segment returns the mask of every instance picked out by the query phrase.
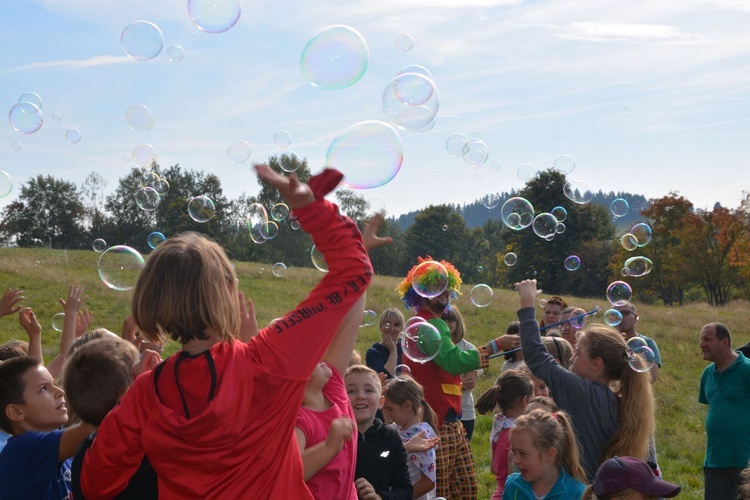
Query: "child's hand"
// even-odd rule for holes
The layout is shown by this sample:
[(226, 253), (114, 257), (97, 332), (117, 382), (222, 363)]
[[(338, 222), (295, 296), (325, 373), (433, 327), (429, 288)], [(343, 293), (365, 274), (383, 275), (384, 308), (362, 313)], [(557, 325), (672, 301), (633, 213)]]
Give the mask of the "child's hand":
[(388, 378), (387, 374), (386, 374), (383, 372), (379, 372), (378, 374), (378, 378), (380, 382), (381, 386), (381, 393), (383, 388)]
[(63, 307), (66, 316), (75, 317), (80, 308), (86, 301), (89, 297), (83, 295), (84, 288), (79, 285), (70, 284), (67, 300), (58, 299), (59, 302)]
[(439, 437), (429, 438), (430, 439), (425, 438), (425, 431), (421, 431), (410, 439), (404, 444), (405, 448), (408, 453), (415, 453), (426, 452), (438, 446), (440, 439)]
[(357, 491), (358, 496), (360, 500), (383, 500), (375, 491), (372, 485), (364, 478), (359, 478), (355, 480), (355, 487)]
[(121, 337), (135, 345), (138, 348), (140, 348), (140, 341), (137, 336), (138, 330), (137, 326), (132, 316), (128, 316), (125, 320), (124, 319)]
[(256, 171), (261, 180), (267, 182), (276, 188), (292, 209), (296, 208), (300, 208), (315, 201), (315, 198), (312, 191), (308, 185), (299, 181), (297, 176), (294, 172), (288, 177), (282, 175), (276, 172), (266, 164), (255, 165)]
[(0, 317), (6, 316), (21, 311), (21, 306), (17, 303), (25, 298), (22, 291), (18, 289), (12, 289), (8, 288), (0, 300)]
[(258, 334), (258, 326), (252, 299), (245, 299), (244, 292), (238, 291), (240, 306), (240, 312), (241, 322), (240, 326), (239, 339), (243, 342), (247, 343)]
[(365, 248), (368, 252), (381, 246), (391, 244), (394, 240), (390, 237), (378, 237), (377, 232), (381, 225), (384, 219), (384, 212), (382, 211), (375, 214), (369, 222), (364, 225), (363, 237), (363, 241)]
[(41, 336), (41, 326), (31, 308), (27, 307), (21, 309), (19, 315), (19, 323), (22, 328), (26, 331), (30, 338), (33, 336)]
[(343, 449), (344, 443), (351, 440), (354, 436), (355, 428), (354, 422), (349, 418), (337, 418), (332, 421), (326, 441), (326, 445), (331, 449), (337, 452)]
[(87, 309), (83, 310), (79, 310), (76, 316), (76, 322), (75, 337), (78, 338), (86, 333), (93, 319), (93, 313)]
[(515, 284), (515, 286), (519, 294), (520, 300), (520, 308), (535, 307), (536, 297), (542, 293), (542, 290), (537, 290), (537, 282), (534, 278), (533, 280), (525, 280)]
[(517, 335), (503, 335), (503, 336), (493, 339), (498, 348), (498, 352), (502, 351), (506, 351), (514, 349), (521, 347), (520, 337)]
[(471, 371), (465, 373), (461, 375), (462, 383), (462, 389), (470, 391), (474, 389), (478, 378), (478, 375), (477, 371)]
[(149, 371), (156, 367), (161, 361), (160, 355), (155, 351), (147, 349), (142, 353), (140, 360), (133, 365), (133, 377), (135, 378), (142, 373)]

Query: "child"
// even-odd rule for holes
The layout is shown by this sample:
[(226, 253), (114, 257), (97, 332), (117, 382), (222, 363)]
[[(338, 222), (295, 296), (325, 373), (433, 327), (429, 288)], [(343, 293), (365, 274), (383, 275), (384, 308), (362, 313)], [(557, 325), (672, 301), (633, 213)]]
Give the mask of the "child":
[(570, 361), (573, 357), (574, 351), (569, 342), (562, 338), (548, 336), (542, 337), (542, 341), (545, 347), (550, 354), (559, 365), (568, 370), (570, 366)]
[(300, 182), (294, 174), (284, 177), (264, 164), (255, 167), (260, 178), (278, 189), (327, 261), (330, 270), (300, 305), (244, 343), (236, 337), (241, 328), (240, 301), (233, 267), (220, 246), (193, 232), (169, 239), (152, 252), (133, 290), (132, 314), (139, 331), (148, 341), (173, 339), (182, 343), (182, 350), (168, 358), (149, 373), (136, 379), (117, 407), (106, 416), (84, 461), (81, 479), (82, 492), (89, 498), (111, 497), (123, 490), (146, 454), (159, 479), (159, 496), (166, 498), (313, 498), (304, 482), (302, 461), (293, 431), (307, 381), (336, 332), (330, 325), (338, 325), (371, 281), (372, 269), (357, 226), (324, 197), (339, 183), (343, 175), (330, 169), (311, 179), (309, 186)]
[(534, 386), (534, 397), (549, 397), (550, 393), (549, 388), (543, 380), (539, 378), (534, 376), (530, 369), (525, 364), (518, 369), (528, 376), (531, 380)]
[(396, 366), (402, 365), (402, 348), (400, 337), (402, 331), (404, 327), (404, 316), (397, 308), (387, 308), (381, 315), (379, 321), (379, 327), (381, 332), (382, 338), (381, 342), (374, 343), (366, 352), (365, 359), (367, 365), (378, 373), (385, 373), (388, 379), (393, 378)]
[(529, 400), (533, 395), (534, 389), (531, 379), (524, 373), (517, 370), (507, 370), (498, 377), (495, 385), (483, 393), (477, 402), (476, 407), (481, 414), (486, 414), (492, 411), (496, 412), (494, 416), (490, 439), (491, 465), (493, 474), (496, 476), (497, 486), (492, 495), (492, 500), (498, 500), (502, 498), (506, 480), (512, 468), (512, 463), (509, 458), (511, 449), (509, 437), (509, 431), (512, 427), (516, 418), (523, 414)]
[[(505, 361), (501, 367), (501, 372), (512, 369), (519, 369), (525, 365), (523, 358), (523, 352), (519, 350), (504, 356)], [(520, 332), (520, 323), (516, 321), (510, 323), (506, 329), (506, 335), (518, 335)]]
[[(72, 411), (83, 421), (97, 428), (109, 411), (113, 409), (133, 382), (134, 377), (151, 368), (159, 361), (159, 354), (151, 350), (141, 359), (137, 348), (131, 343), (103, 329), (99, 329), (78, 338), (69, 350), (69, 358), (64, 368), (63, 377), (67, 398)], [(147, 458), (144, 458), (138, 470), (129, 481), (126, 489), (116, 497), (120, 499), (158, 499), (157, 477)], [(93, 434), (85, 439), (83, 444), (74, 457), (71, 468), (73, 499), (85, 499), (80, 487), (80, 477), (83, 460), (94, 439)], [(145, 365), (142, 360), (149, 360)]]
[(83, 424), (74, 425), (63, 430), (59, 428), (69, 420), (64, 398), (64, 391), (54, 385), (54, 381), (48, 370), (35, 358), (23, 356), (0, 362), (0, 428), (12, 436), (0, 454), (0, 499), (35, 498), (59, 499), (68, 497), (70, 490), (70, 461), (84, 437), (93, 430), (89, 425)]
[[(518, 313), (521, 324), (521, 337), (525, 360), (534, 375), (540, 378), (548, 385), (556, 403), (573, 417), (582, 447), (582, 464), (589, 480), (593, 480), (596, 470), (604, 460), (616, 455), (636, 456), (645, 459), (648, 452), (648, 443), (654, 424), (654, 403), (649, 374), (637, 372), (629, 368), (627, 360), (627, 348), (623, 336), (614, 329), (601, 325), (591, 325), (580, 333), (570, 371), (559, 365), (552, 357), (542, 343), (535, 317), (535, 303), (537, 295), (536, 280), (526, 280), (517, 284), (521, 307)], [(619, 382), (618, 393), (610, 389), (610, 382)]]
[(355, 487), (359, 498), (364, 500), (391, 499), (407, 500), (412, 498), (413, 490), (409, 475), (406, 450), (395, 428), (384, 424), (381, 420), (376, 418), (376, 412), (384, 403), (379, 375), (373, 370), (363, 365), (355, 365), (347, 369), (345, 377), (346, 390), (354, 412), (358, 430), (357, 457), (355, 475)]
[(545, 411), (549, 413), (554, 413), (559, 411), (559, 409), (552, 398), (548, 397), (540, 396), (535, 396), (530, 399), (528, 403), (526, 408), (525, 413), (529, 413), (532, 411), (537, 409)]
[(582, 498), (589, 500), (655, 500), (661, 497), (666, 498), (676, 497), (680, 493), (681, 487), (663, 480), (656, 476), (650, 466), (644, 461), (631, 457), (613, 457), (604, 462), (597, 471), (594, 482), (586, 488)]
[(508, 477), (502, 499), (524, 499), (533, 500), (537, 498), (567, 500), (580, 499), (585, 488), (585, 474), (578, 461), (578, 450), (575, 435), (568, 414), (561, 412), (551, 414), (538, 409), (530, 413), (519, 416), (510, 431), (510, 438), (514, 459), (514, 463), (520, 472), (514, 473)]
[[(435, 420), (435, 414), (424, 398), (423, 387), (410, 377), (394, 378), (385, 387), (385, 398), (384, 411), (398, 428), (402, 441), (405, 445), (413, 437), (421, 433), (428, 439), (433, 439), (437, 437), (434, 430)], [(435, 486), (436, 476), (435, 451), (431, 449), (425, 452), (408, 454), (408, 464), (410, 477), (413, 488), (413, 498), (420, 500), (432, 500), (436, 499)]]
[[(466, 439), (471, 442), (475, 424), (474, 400), (472, 391), (475, 387), (479, 375), (483, 373), (482, 369), (461, 374), (461, 383), (462, 397), (461, 416), (460, 420), (466, 431)], [(472, 350), (476, 350), (476, 347), (465, 339), (465, 324), (462, 316), (458, 308), (454, 307), (447, 309), (443, 312), (442, 318), (447, 324), (450, 330), (451, 338), (453, 344), (463, 351)]]

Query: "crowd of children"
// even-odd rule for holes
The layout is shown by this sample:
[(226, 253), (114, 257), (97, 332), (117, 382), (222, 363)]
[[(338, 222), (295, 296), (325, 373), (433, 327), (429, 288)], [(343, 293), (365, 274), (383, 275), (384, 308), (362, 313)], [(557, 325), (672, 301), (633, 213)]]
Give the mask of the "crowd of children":
[[(540, 332), (568, 319), (573, 312), (559, 296), (548, 300), (540, 325), (533, 310), (539, 293), (534, 279), (518, 283), (519, 320), (505, 335), (477, 348), (466, 340), (463, 319), (449, 301), (460, 285), (458, 272), (447, 264), (452, 279), (445, 294), (429, 299), (412, 296), (410, 277), (398, 287), (407, 306), (439, 330), (443, 343), (435, 359), (421, 364), (405, 358), (399, 337), (406, 323), (398, 308), (387, 309), (380, 318), (381, 341), (366, 351), (366, 367), (353, 354), (372, 271), (367, 251), (389, 241), (376, 235), (380, 216), (361, 233), (325, 196), (340, 182), (341, 174), (328, 169), (305, 184), (258, 165), (259, 178), (277, 188), (329, 263), (329, 271), (303, 302), (262, 330), (256, 327), (252, 305), (237, 288), (234, 270), (220, 246), (191, 232), (166, 240), (152, 253), (138, 279), (122, 337), (102, 329), (86, 333), (92, 321), (82, 286), (71, 286), (63, 305), (65, 316), (59, 355), (44, 367), (40, 326), (32, 310), (22, 307), (23, 292), (11, 288), (0, 300), (0, 317), (16, 313), (29, 341), (10, 341), (0, 348), (0, 498), (179, 498), (464, 499), (477, 498), (476, 478), (469, 443), (474, 426), (472, 388), (491, 357), (516, 348), (493, 386), (475, 402), (480, 414), (495, 414), (490, 434), (491, 468), (498, 482), (492, 499), (656, 498), (677, 496), (681, 488), (660, 479), (644, 461), (655, 419), (649, 375), (628, 369), (625, 340), (612, 329), (594, 324), (570, 337), (567, 324), (544, 338)], [(180, 351), (162, 361), (160, 348), (170, 339), (181, 344)]]

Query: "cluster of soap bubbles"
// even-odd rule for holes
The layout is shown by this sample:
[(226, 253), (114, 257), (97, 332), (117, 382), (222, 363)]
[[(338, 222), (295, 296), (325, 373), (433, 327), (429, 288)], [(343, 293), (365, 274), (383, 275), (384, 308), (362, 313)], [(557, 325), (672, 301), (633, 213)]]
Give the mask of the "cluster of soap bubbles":
[(162, 196), (166, 195), (170, 189), (170, 184), (166, 179), (161, 177), (154, 171), (150, 171), (144, 173), (141, 179), (141, 187), (136, 191), (134, 196), (136, 204), (140, 209), (149, 212), (153, 211), (160, 205)]
[(650, 242), (652, 238), (652, 228), (646, 223), (637, 223), (631, 227), (631, 229), (620, 238), (620, 244), (625, 250), (630, 251), (647, 246)]
[(9, 121), (12, 128), (18, 132), (25, 135), (36, 133), (42, 127), (44, 120), (42, 112), (42, 102), (41, 98), (38, 94), (30, 92), (21, 95), (17, 103), (9, 110)]
[(628, 364), (630, 368), (637, 372), (646, 372), (650, 371), (656, 361), (656, 357), (654, 351), (648, 346), (646, 341), (641, 336), (635, 336), (626, 342), (628, 350)]
[(415, 132), (424, 132), (432, 130), (439, 107), (439, 93), (430, 70), (418, 65), (412, 65), (404, 68), (392, 79), (386, 84), (382, 96), (382, 105), (384, 114), (393, 125), (400, 129)]
[(471, 139), (462, 133), (453, 133), (446, 141), (446, 150), (452, 156), (463, 158), (465, 163), (471, 167), (480, 167), (484, 165), (489, 157), (489, 148), (485, 141), (478, 137), (478, 134), (472, 134)]

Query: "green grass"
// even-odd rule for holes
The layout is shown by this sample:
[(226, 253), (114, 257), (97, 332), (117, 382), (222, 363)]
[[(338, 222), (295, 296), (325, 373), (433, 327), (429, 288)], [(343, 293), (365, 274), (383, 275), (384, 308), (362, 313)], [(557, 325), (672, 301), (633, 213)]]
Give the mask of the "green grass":
[[(660, 463), (666, 479), (683, 486), (682, 498), (702, 498), (702, 462), (705, 445), (704, 424), (706, 408), (697, 402), (700, 374), (706, 364), (700, 357), (698, 342), (701, 326), (711, 321), (723, 321), (732, 331), (742, 332), (747, 323), (748, 302), (735, 302), (722, 308), (711, 308), (704, 304), (692, 304), (678, 309), (637, 304), (640, 316), (639, 331), (655, 339), (659, 345), (664, 364), (655, 387), (657, 402), (657, 447)], [(118, 333), (129, 310), (130, 293), (110, 290), (99, 281), (96, 265), (99, 254), (89, 251), (58, 251), (39, 249), (0, 249), (0, 290), (10, 287), (22, 288), (26, 293), (24, 304), (33, 308), (43, 327), (45, 356), (53, 357), (58, 347), (60, 334), (51, 329), (51, 318), (62, 309), (56, 299), (65, 298), (70, 282), (85, 285), (89, 299), (86, 305), (95, 313), (93, 327), (104, 327)], [(261, 326), (280, 316), (303, 298), (322, 276), (314, 269), (289, 268), (284, 278), (273, 277), (270, 264), (242, 263), (236, 265), (241, 289), (255, 301), (258, 320)], [(468, 298), (469, 286), (464, 286), (463, 295), (457, 302), (467, 321), (467, 339), (478, 346), (503, 333), (508, 323), (514, 320), (518, 301), (514, 291), (496, 290), (492, 305), (482, 309), (473, 306)], [(491, 416), (479, 416), (472, 445), (478, 473), (480, 498), (488, 498), (496, 485), (490, 472), (488, 437), (491, 425)], [(376, 277), (368, 293), (368, 307), (379, 313), (388, 306), (401, 306), (393, 289), (400, 280), (391, 277)], [(0, 319), (0, 342), (25, 335), (14, 316)], [(476, 397), (492, 385), (500, 370), (501, 361), (496, 359), (480, 378), (474, 393)], [(370, 345), (379, 339), (377, 327), (361, 328), (357, 349), (363, 354)], [(565, 297), (568, 303), (590, 309), (597, 304), (606, 309), (606, 301)], [(748, 340), (736, 334), (734, 344), (739, 345)], [(166, 352), (174, 352), (178, 346), (170, 345)]]

